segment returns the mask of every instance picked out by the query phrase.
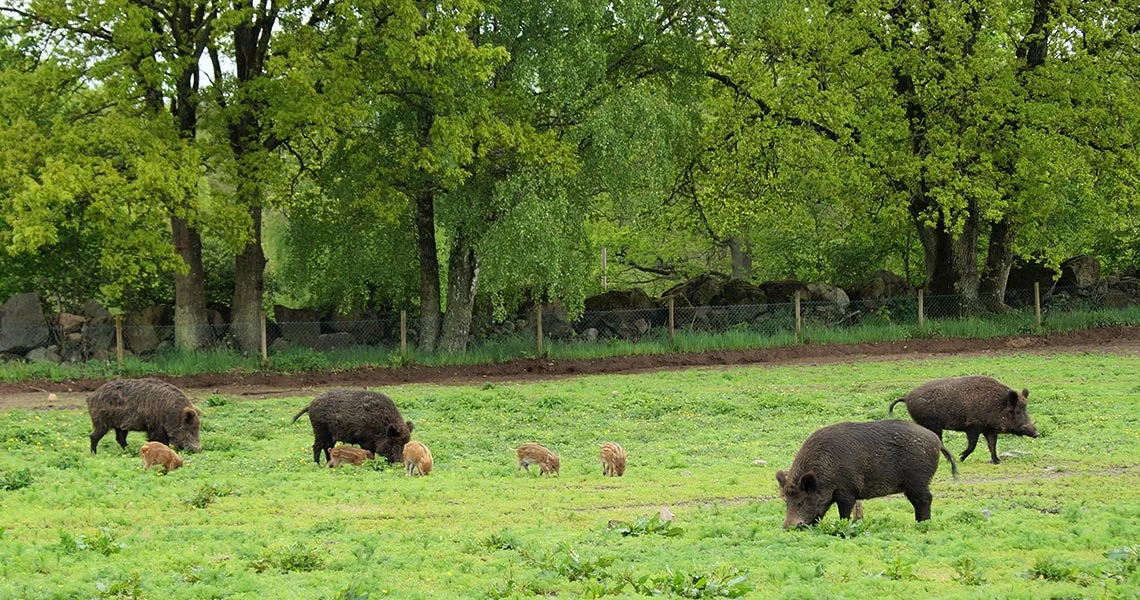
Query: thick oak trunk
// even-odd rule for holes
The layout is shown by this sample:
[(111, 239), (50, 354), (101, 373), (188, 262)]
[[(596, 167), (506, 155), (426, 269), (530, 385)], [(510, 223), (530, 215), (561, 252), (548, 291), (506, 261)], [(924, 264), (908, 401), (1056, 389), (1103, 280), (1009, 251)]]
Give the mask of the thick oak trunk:
[(731, 279), (746, 280), (750, 279), (752, 272), (752, 268), (751, 245), (740, 235), (730, 237), (727, 241), (727, 245), (729, 249), (731, 258)]
[(1008, 309), (1004, 301), (1010, 271), (1013, 261), (1013, 248), (1012, 244), (1014, 237), (1013, 227), (1008, 219), (1004, 218), (992, 225), (988, 245), (985, 265), (981, 276), (980, 287), (980, 297), (981, 307), (985, 310), (993, 312), (1002, 312)]
[(204, 270), (202, 260), (202, 246), (200, 234), (190, 226), (184, 218), (171, 217), (173, 244), (176, 252), (189, 267), (186, 274), (175, 274), (175, 344), (178, 349), (184, 351), (193, 351), (202, 347), (207, 339), (208, 327), (206, 308)]
[(261, 242), (262, 218), (262, 210), (259, 201), (248, 209), (253, 223), (250, 241), (235, 259), (235, 276), (232, 312), (233, 332), (239, 348), (242, 352), (251, 353), (260, 351), (261, 334), (260, 323), (264, 289), (264, 270), (266, 262)]
[(444, 317), (439, 349), (445, 351), (457, 352), (464, 351), (469, 340), (478, 281), (478, 267), (474, 249), (466, 243), (464, 236), (460, 235), (453, 246), (448, 263), (447, 309)]
[(435, 350), (439, 335), (441, 318), (440, 279), (434, 216), (434, 194), (429, 191), (421, 191), (416, 198), (416, 223), (420, 281), (420, 316), (419, 349), (427, 353)]

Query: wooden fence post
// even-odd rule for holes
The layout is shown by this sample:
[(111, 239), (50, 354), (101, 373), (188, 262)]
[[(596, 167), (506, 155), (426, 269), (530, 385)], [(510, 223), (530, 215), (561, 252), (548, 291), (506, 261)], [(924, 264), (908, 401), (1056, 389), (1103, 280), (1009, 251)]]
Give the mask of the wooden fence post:
[(1040, 297), (1040, 287), (1039, 282), (1034, 282), (1034, 300), (1036, 324), (1039, 329), (1042, 325), (1042, 315)]
[(920, 287), (917, 291), (918, 311), (918, 323), (921, 330), (925, 330), (924, 299), (924, 289)]
[(263, 365), (268, 365), (267, 340), (267, 318), (264, 310), (259, 311), (260, 329), (260, 343), (261, 361)]
[(671, 295), (668, 299), (668, 333), (671, 344), (674, 343), (675, 329), (675, 310), (674, 299)]
[(542, 302), (538, 301), (536, 304), (536, 324), (537, 346), (537, 354), (540, 359), (543, 355), (543, 336), (542, 315), (543, 311)]
[(124, 356), (123, 332), (122, 315), (116, 315), (115, 318), (116, 342), (116, 350), (117, 362), (119, 366), (123, 366)]
[(801, 339), (802, 325), (801, 300), (801, 291), (797, 289), (795, 293), (795, 334), (797, 343)]
[(406, 315), (406, 311), (401, 310), (400, 315), (400, 344), (401, 354), (407, 354), (407, 338)]

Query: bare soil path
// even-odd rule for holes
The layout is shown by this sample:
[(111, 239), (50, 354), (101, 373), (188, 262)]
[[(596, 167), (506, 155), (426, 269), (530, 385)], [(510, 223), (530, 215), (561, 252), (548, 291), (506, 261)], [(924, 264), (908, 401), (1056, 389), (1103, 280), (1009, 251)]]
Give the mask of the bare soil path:
[[(191, 398), (199, 399), (213, 393), (254, 398), (302, 396), (315, 394), (317, 390), (332, 387), (376, 387), (412, 383), (456, 385), (488, 381), (537, 381), (582, 375), (638, 373), (686, 368), (767, 364), (814, 364), (890, 360), (907, 360), (964, 355), (994, 355), (1024, 353), (1081, 352), (1124, 354), (1140, 357), (1140, 327), (1113, 327), (1035, 336), (1018, 336), (987, 339), (920, 339), (900, 341), (835, 345), (801, 345), (776, 348), (661, 355), (623, 356), (600, 359), (562, 360), (523, 359), (491, 364), (431, 367), (414, 365), (400, 368), (364, 368), (333, 372), (290, 374), (270, 372), (244, 373), (215, 373), (163, 378), (186, 391)], [(38, 381), (0, 384), (0, 409), (66, 409), (83, 407), (87, 394), (102, 384), (102, 380), (80, 379), (60, 382)], [(56, 394), (54, 400), (48, 400), (48, 393)]]

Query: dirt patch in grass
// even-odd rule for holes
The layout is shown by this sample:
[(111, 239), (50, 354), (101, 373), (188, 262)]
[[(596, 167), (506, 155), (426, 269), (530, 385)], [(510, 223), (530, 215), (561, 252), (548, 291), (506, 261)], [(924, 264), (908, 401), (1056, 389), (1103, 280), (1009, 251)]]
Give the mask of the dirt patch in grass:
[[(921, 359), (944, 356), (1085, 351), (1089, 352), (1140, 355), (1140, 327), (1113, 327), (1034, 336), (1017, 336), (986, 339), (929, 339), (833, 345), (809, 344), (776, 348), (655, 355), (623, 356), (600, 359), (557, 360), (523, 359), (491, 364), (444, 366), (409, 366), (397, 368), (363, 368), (332, 372), (288, 374), (273, 372), (260, 372), (249, 374), (213, 373), (163, 378), (186, 391), (193, 399), (200, 399), (214, 393), (251, 399), (311, 395), (318, 389), (333, 387), (377, 387), (413, 383), (456, 385), (490, 381), (533, 381), (594, 374), (626, 374), (685, 368), (766, 364), (820, 364), (877, 360)], [(93, 378), (60, 382), (38, 381), (0, 384), (0, 409), (62, 409), (83, 407), (86, 395), (104, 382)], [(56, 393), (56, 400), (48, 401), (47, 393)]]

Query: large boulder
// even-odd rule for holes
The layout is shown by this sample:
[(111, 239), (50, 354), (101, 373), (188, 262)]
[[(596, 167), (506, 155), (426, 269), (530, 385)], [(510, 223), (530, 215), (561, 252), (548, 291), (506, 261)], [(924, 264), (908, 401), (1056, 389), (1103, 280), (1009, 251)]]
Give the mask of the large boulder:
[(274, 319), (280, 328), (281, 337), (297, 345), (314, 347), (321, 334), (320, 312), (314, 309), (294, 309), (282, 306), (277, 304), (274, 308)]
[(560, 301), (554, 301), (543, 305), (543, 331), (544, 337), (557, 340), (567, 340), (573, 337), (574, 331), (569, 319), (566, 309)]
[(123, 319), (123, 334), (125, 346), (136, 354), (140, 354), (153, 352), (159, 347), (160, 343), (173, 337), (173, 309), (168, 305), (161, 304), (149, 307), (141, 311), (126, 314)]
[(764, 305), (768, 303), (768, 297), (764, 289), (740, 279), (731, 279), (722, 286), (720, 295), (713, 300), (714, 304), (730, 306), (747, 305)]
[(866, 302), (872, 306), (876, 306), (883, 301), (893, 298), (912, 294), (913, 290), (904, 278), (890, 271), (881, 269), (874, 272), (870, 278), (859, 285), (848, 294), (850, 299)]
[(33, 349), (45, 346), (49, 341), (50, 335), (40, 299), (37, 293), (26, 293), (13, 296), (0, 306), (0, 353), (9, 353), (24, 354)]
[(661, 297), (666, 298), (671, 296), (675, 298), (675, 306), (679, 305), (678, 298), (682, 297), (686, 299), (689, 307), (712, 306), (722, 295), (723, 288), (726, 283), (726, 278), (717, 274), (701, 274), (685, 282), (674, 286), (663, 293)]
[(1061, 263), (1061, 276), (1058, 282), (1058, 287), (1084, 289), (1091, 287), (1097, 283), (1100, 279), (1101, 268), (1099, 260), (1094, 256), (1085, 254), (1071, 258)]
[(29, 363), (61, 363), (61, 358), (57, 346), (53, 346), (36, 348), (28, 352), (25, 357)]
[(1108, 289), (1105, 295), (1104, 302), (1106, 307), (1113, 308), (1120, 308), (1124, 306), (1137, 304), (1140, 305), (1140, 278), (1128, 276), (1113, 278), (1108, 282)]
[(108, 352), (115, 346), (115, 329), (112, 314), (96, 300), (89, 300), (84, 305), (81, 313), (87, 320), (83, 330), (85, 341), (85, 346), (92, 356), (100, 352)]
[(1007, 281), (1005, 301), (1007, 305), (1017, 308), (1032, 306), (1034, 301), (1034, 288), (1035, 284), (1040, 288), (1042, 295), (1049, 293), (1058, 275), (1055, 270), (1039, 262), (1018, 257), (1013, 261)]
[(353, 346), (356, 342), (352, 335), (347, 332), (334, 332), (336, 333), (323, 334), (319, 335), (313, 347), (319, 351), (326, 351), (334, 349), (347, 348)]
[(639, 309), (650, 309), (656, 307), (653, 301), (641, 288), (634, 288), (630, 290), (613, 290), (585, 299), (585, 311), (605, 311)]
[(808, 303), (805, 309), (805, 315), (818, 317), (830, 321), (838, 321), (846, 315), (850, 300), (845, 291), (838, 287), (824, 282), (815, 282), (807, 284), (807, 295), (805, 299)]
[(808, 290), (806, 286), (798, 280), (789, 279), (787, 280), (771, 281), (762, 283), (758, 286), (764, 292), (769, 303), (792, 303), (795, 299), (795, 295), (797, 291), (801, 292), (801, 299), (807, 296)]

